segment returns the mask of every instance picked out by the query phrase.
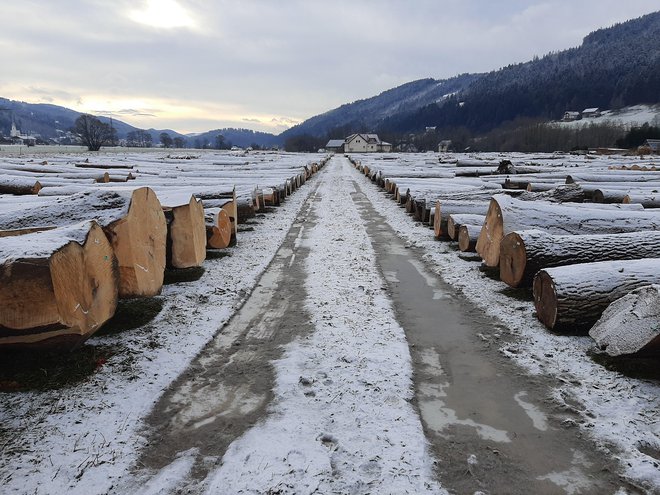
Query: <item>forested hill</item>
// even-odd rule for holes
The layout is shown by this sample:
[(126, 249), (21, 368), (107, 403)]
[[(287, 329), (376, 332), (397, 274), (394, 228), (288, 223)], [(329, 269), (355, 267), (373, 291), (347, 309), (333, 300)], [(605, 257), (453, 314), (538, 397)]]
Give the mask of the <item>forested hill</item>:
[(613, 109), (640, 103), (660, 103), (660, 11), (604, 29), (597, 30), (585, 37), (581, 46), (536, 58), (530, 62), (513, 65), (486, 74), (476, 79), (466, 88), (441, 102), (427, 105), (411, 114), (398, 112), (383, 120), (376, 130), (380, 132), (412, 132), (423, 130), (425, 126), (437, 126), (441, 128), (453, 128), (464, 126), (474, 132), (485, 132), (518, 117), (538, 117), (548, 119), (559, 119), (565, 111), (580, 111), (588, 107), (597, 107)]
[(446, 80), (438, 80), (430, 78), (414, 81), (386, 91), (376, 96), (344, 105), (320, 115), (311, 118), (298, 125), (287, 130), (280, 135), (284, 139), (291, 136), (306, 134), (318, 137), (323, 137), (329, 134), (335, 137), (344, 137), (348, 134), (376, 128), (386, 117), (393, 115), (407, 115), (427, 105), (441, 101), (457, 91), (465, 88), (479, 76), (472, 74), (465, 74)]

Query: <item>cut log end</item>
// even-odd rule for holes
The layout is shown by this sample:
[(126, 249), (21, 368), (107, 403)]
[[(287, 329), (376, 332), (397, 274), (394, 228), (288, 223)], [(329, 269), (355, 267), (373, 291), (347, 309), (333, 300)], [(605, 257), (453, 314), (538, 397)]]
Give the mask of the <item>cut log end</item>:
[(214, 222), (206, 225), (207, 245), (209, 248), (222, 249), (229, 247), (232, 237), (232, 231), (233, 229), (229, 215), (223, 210), (219, 210), (216, 216), (214, 214)]
[(119, 265), (120, 279), (119, 294), (121, 298), (144, 297), (151, 297), (160, 293), (163, 284), (166, 261), (166, 250), (167, 226), (164, 214), (160, 203), (154, 192), (148, 188), (140, 188), (133, 191), (129, 210), (126, 216), (108, 225), (104, 229), (113, 246)]
[(554, 329), (557, 321), (558, 307), (558, 303), (556, 291), (553, 279), (545, 270), (541, 270), (536, 275), (533, 282), (533, 289), (535, 306), (538, 318), (544, 325), (550, 329)]
[(517, 233), (513, 232), (504, 236), (500, 245), (500, 258), (499, 262), (500, 274), (500, 279), (511, 287), (519, 287), (523, 282), (527, 258), (524, 240)]
[[(11, 261), (6, 261), (0, 268), (0, 346), (28, 348), (72, 348), (83, 342), (114, 314), (118, 297), (118, 271), (112, 248), (101, 228), (92, 221), (82, 245), (71, 240), (52, 253), (45, 252), (37, 258)], [(31, 238), (32, 242), (40, 242), (40, 238)]]
[(500, 244), (504, 230), (502, 213), (500, 207), (494, 198), (490, 202), (486, 217), (479, 236), (476, 246), (476, 252), (480, 255), (487, 266), (494, 267), (498, 266), (500, 254)]
[(171, 247), (170, 255), (168, 260), (171, 267), (180, 269), (200, 266), (206, 257), (206, 228), (202, 203), (192, 196), (188, 204), (174, 207), (171, 211), (172, 217), (168, 230), (168, 242)]

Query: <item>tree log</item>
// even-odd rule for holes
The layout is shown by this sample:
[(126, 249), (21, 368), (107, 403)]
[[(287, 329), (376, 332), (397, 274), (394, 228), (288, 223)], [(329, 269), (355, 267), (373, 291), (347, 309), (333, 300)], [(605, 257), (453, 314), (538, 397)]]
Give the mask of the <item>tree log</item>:
[(611, 303), (603, 313), (601, 317), (588, 333), (596, 342), (598, 346), (611, 356), (617, 356), (649, 351), (656, 352), (660, 347), (660, 285), (649, 285), (635, 290)]
[(601, 261), (629, 260), (654, 257), (660, 255), (660, 231), (635, 232), (631, 233), (590, 235), (554, 235), (540, 230), (523, 230), (509, 233), (502, 239), (500, 247), (500, 279), (512, 287), (530, 287), (535, 274), (540, 270), (546, 268)]
[(224, 249), (230, 245), (232, 237), (232, 226), (230, 218), (226, 211), (220, 208), (213, 211), (206, 209), (206, 225), (207, 247), (217, 249)]
[(101, 191), (95, 190), (60, 198), (39, 206), (21, 211), (0, 214), (0, 229), (18, 229), (44, 226), (44, 224), (59, 226), (64, 226), (87, 220), (96, 219), (103, 229), (111, 243), (118, 261), (120, 277), (119, 294), (121, 298), (140, 297), (150, 297), (159, 293), (162, 287), (166, 260), (166, 249), (167, 227), (163, 212), (157, 197), (150, 188), (143, 187), (132, 191)]
[(457, 240), (458, 238), (460, 226), (464, 224), (477, 225), (482, 225), (486, 215), (470, 214), (450, 214), (447, 223), (447, 233), (450, 239)]
[(458, 242), (459, 250), (463, 252), (474, 252), (476, 247), (477, 240), (482, 227), (482, 224), (478, 225), (462, 224), (459, 229)]
[(27, 195), (38, 194), (42, 187), (41, 183), (38, 180), (27, 177), (17, 176), (12, 176), (0, 175), (0, 194)]
[(72, 348), (80, 344), (114, 314), (117, 305), (119, 276), (117, 262), (108, 239), (99, 225), (92, 221), (67, 227), (25, 235), (18, 238), (0, 238), (0, 250), (3, 254), (0, 266), (0, 346)]
[(202, 203), (192, 195), (187, 204), (174, 205), (177, 201), (172, 202), (165, 199), (161, 202), (167, 223), (167, 243), (166, 258), (168, 267), (182, 269), (201, 265), (206, 257), (206, 225)]
[(503, 195), (497, 195), (491, 200), (486, 217), (476, 248), (487, 266), (495, 267), (499, 264), (500, 244), (503, 236), (513, 231), (539, 229), (555, 234), (585, 234), (618, 233), (648, 230), (660, 230), (660, 214), (642, 211), (629, 211), (611, 208), (620, 205), (600, 205), (575, 203), (559, 204), (537, 201), (525, 202)]
[(485, 215), (489, 207), (489, 203), (485, 201), (455, 201), (451, 200), (447, 201), (438, 200), (436, 201), (434, 217), (434, 229), (435, 237), (439, 239), (448, 238), (447, 224), (450, 214), (470, 214)]
[(630, 193), (624, 196), (622, 203), (627, 204), (641, 204), (645, 208), (660, 208), (660, 193)]
[(540, 270), (534, 278), (533, 289), (536, 310), (539, 320), (549, 328), (558, 331), (581, 332), (590, 328), (600, 317), (609, 304), (635, 289), (648, 285), (660, 283), (660, 258), (647, 258), (639, 260), (608, 261), (565, 266)]

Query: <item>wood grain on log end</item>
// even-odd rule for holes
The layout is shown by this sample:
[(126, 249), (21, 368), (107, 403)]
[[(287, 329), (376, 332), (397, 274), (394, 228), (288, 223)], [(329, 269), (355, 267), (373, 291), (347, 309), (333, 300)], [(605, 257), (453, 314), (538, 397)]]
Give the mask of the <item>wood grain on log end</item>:
[(538, 319), (548, 328), (553, 329), (557, 321), (558, 307), (558, 301), (553, 279), (545, 270), (541, 270), (536, 275), (534, 279), (533, 285), (534, 301)]
[(144, 187), (133, 191), (128, 214), (124, 217), (108, 225), (104, 229), (113, 247), (118, 261), (120, 277), (119, 294), (121, 298), (144, 297), (151, 297), (160, 293), (163, 284), (166, 259), (167, 223), (160, 202), (151, 188)]
[(499, 205), (495, 199), (491, 199), (484, 223), (481, 230), (476, 246), (476, 252), (480, 255), (487, 266), (494, 267), (498, 266), (500, 253), (500, 243), (503, 236), (503, 222), (502, 213)]
[(218, 212), (214, 217), (214, 223), (206, 225), (207, 241), (207, 245), (209, 248), (222, 249), (229, 247), (232, 237), (232, 225), (229, 215), (223, 210), (219, 210)]
[(499, 263), (500, 273), (500, 279), (511, 287), (519, 287), (523, 281), (527, 259), (527, 255), (524, 242), (520, 236), (515, 231), (504, 236), (500, 244), (500, 259)]

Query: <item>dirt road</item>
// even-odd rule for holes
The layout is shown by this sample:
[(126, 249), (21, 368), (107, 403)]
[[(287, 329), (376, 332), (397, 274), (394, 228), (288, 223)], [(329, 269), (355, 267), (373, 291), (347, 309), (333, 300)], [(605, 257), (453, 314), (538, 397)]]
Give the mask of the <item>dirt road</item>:
[(499, 355), (498, 348), (508, 337), (425, 267), (420, 254), (404, 245), (361, 191), (370, 185), (352, 170), (344, 157), (335, 157), (325, 170), (282, 247), (247, 303), (167, 392), (148, 419), (148, 445), (129, 485), (139, 485), (143, 492), (216, 493), (438, 493), (548, 493), (587, 494), (615, 493), (620, 486), (630, 490), (614, 472), (614, 462), (602, 455), (573, 425), (570, 411), (554, 408), (546, 399), (550, 385), (540, 376), (531, 377)]

